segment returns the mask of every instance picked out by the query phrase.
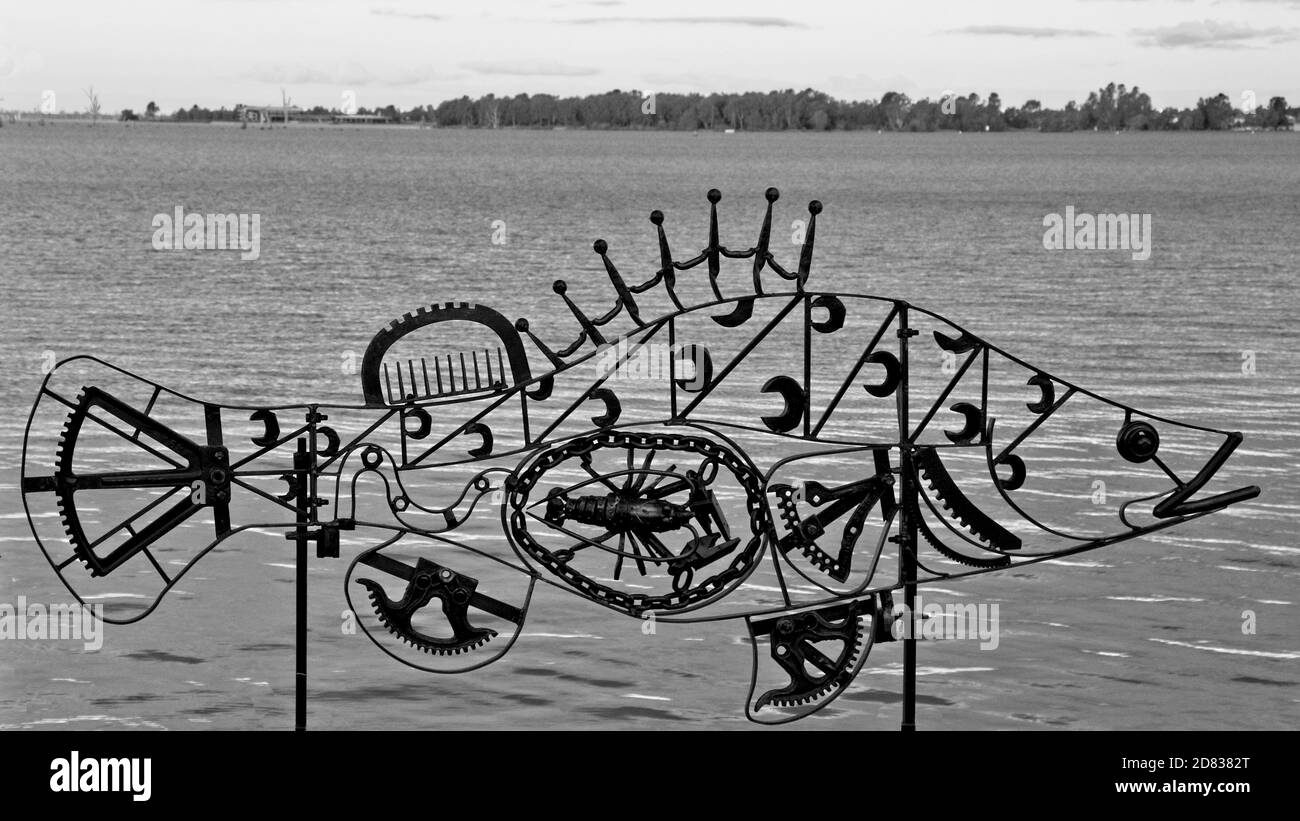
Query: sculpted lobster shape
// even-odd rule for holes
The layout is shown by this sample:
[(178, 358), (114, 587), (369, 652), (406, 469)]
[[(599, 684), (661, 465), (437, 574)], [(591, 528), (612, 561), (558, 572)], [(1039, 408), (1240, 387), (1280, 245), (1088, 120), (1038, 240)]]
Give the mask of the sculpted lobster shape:
[[(689, 260), (674, 259), (660, 211), (652, 212), (661, 263), (648, 280), (625, 282), (602, 240), (594, 244), (616, 295), (605, 314), (587, 314), (559, 280), (553, 289), (577, 325), (577, 336), (560, 348), (547, 345), (524, 318), (512, 323), (492, 308), (462, 303), (437, 304), (405, 315), (375, 335), (361, 363), (362, 404), (257, 407), (199, 401), (89, 356), (66, 359), (46, 378), (32, 412), (24, 452), (22, 490), (33, 532), (56, 572), (79, 599), (113, 579), (106, 620), (125, 624), (145, 617), (201, 557), (239, 533), (307, 534), (322, 559), (356, 546), (344, 590), (369, 598), (360, 623), (375, 643), (394, 658), (430, 672), (466, 672), (501, 658), (519, 636), (539, 580), (629, 617), (676, 621), (744, 619), (755, 662), (745, 714), (761, 723), (792, 721), (828, 704), (852, 682), (875, 642), (893, 640), (893, 593), (909, 584), (958, 579), (1099, 548), (1188, 521), (1258, 495), (1258, 487), (1216, 488), (1216, 476), (1242, 436), (1145, 414), (1036, 368), (943, 318), (898, 299), (808, 290), (820, 203), (813, 201), (795, 269), (782, 268), (769, 247), (776, 189), (768, 189), (766, 214), (756, 244), (741, 252), (720, 244), (713, 189), (707, 244)], [(1094, 475), (1121, 476), (1127, 492), (1110, 505), (1077, 504), (1052, 476), (1063, 460)], [(727, 260), (740, 260), (748, 275), (739, 293), (721, 277)]]

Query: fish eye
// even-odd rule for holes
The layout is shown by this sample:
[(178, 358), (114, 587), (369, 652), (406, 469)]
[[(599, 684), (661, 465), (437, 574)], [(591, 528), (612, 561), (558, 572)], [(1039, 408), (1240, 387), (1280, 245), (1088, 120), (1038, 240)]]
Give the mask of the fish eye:
[(1155, 455), (1159, 447), (1159, 434), (1153, 425), (1144, 421), (1130, 421), (1122, 427), (1117, 437), (1117, 449), (1121, 456), (1128, 461), (1136, 463), (1141, 463), (1149, 460)]

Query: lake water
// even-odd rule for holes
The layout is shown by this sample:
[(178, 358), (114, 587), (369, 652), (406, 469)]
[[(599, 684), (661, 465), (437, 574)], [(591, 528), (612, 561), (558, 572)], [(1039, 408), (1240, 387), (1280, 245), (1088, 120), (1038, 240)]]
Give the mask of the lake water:
[[(630, 282), (649, 276), (658, 258), (649, 210), (662, 208), (679, 258), (704, 245), (708, 188), (719, 187), (722, 242), (744, 249), (757, 237), (766, 186), (780, 188), (773, 245), (788, 266), (798, 258), (791, 225), (813, 197), (823, 201), (811, 287), (900, 297), (947, 316), (1041, 368), (1157, 415), (1244, 432), (1231, 474), (1264, 494), (1219, 515), (1076, 559), (946, 587), (931, 596), (1000, 603), (1001, 643), (995, 652), (967, 640), (921, 645), (919, 725), (932, 728), (1275, 728), (1300, 722), (1300, 448), (1297, 272), (1300, 204), (1300, 140), (1291, 134), (1155, 134), (969, 135), (502, 132), (298, 127), (265, 131), (219, 126), (17, 125), (0, 128), (0, 362), (0, 602), (63, 602), (69, 597), (31, 540), (16, 483), (23, 428), (47, 357), (92, 353), (196, 397), (229, 403), (360, 402), (358, 378), (339, 369), (386, 322), (419, 306), (456, 299), (489, 304), (509, 316), (562, 317), (550, 281), (588, 282), (604, 305), (604, 274), (590, 242), (602, 236)], [(339, 634), (343, 561), (313, 564), (311, 726), (325, 728), (554, 727), (739, 728), (750, 659), (742, 621), (692, 627), (665, 625), (646, 638), (640, 624), (550, 589), (540, 589), (521, 641), (501, 662), (464, 677), (429, 677), (387, 662), (368, 642)], [(134, 627), (109, 627), (103, 650), (82, 655), (79, 643), (0, 641), (0, 727), (288, 728), (292, 723), (292, 547), (269, 536), (208, 557), (154, 615)], [(1072, 206), (1079, 211), (1152, 214), (1152, 256), (1143, 262), (1121, 252), (1044, 251), (1043, 216)], [(261, 215), (261, 257), (152, 250), (152, 218), (175, 209)], [(901, 647), (880, 645), (850, 692), (801, 727), (881, 730), (897, 726)], [(1254, 611), (1256, 632), (1242, 634), (1245, 610)]]

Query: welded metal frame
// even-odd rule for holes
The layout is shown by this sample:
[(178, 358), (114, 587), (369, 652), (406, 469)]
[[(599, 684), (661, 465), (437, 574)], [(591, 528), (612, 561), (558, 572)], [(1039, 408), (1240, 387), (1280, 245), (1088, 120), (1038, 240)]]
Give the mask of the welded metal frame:
[[(893, 594), (901, 591), (908, 616), (913, 615), (918, 585), (973, 577), (994, 571), (1085, 552), (1176, 525), (1259, 494), (1254, 486), (1192, 502), (1188, 500), (1206, 483), (1241, 440), (1240, 435), (1164, 420), (1093, 393), (1041, 371), (960, 328), (951, 321), (897, 299), (807, 290), (821, 203), (812, 201), (798, 264), (793, 271), (780, 266), (770, 250), (772, 207), (779, 197), (775, 189), (766, 190), (767, 209), (756, 244), (740, 252), (719, 243), (717, 209), (721, 196), (716, 190), (709, 191), (710, 215), (708, 246), (684, 262), (673, 259), (660, 210), (649, 215), (657, 233), (661, 267), (646, 281), (628, 285), (609, 256), (603, 239), (593, 244), (616, 294), (614, 306), (601, 316), (588, 316), (569, 295), (567, 282), (556, 280), (553, 288), (580, 327), (576, 339), (555, 350), (538, 337), (526, 319), (511, 323), (484, 306), (450, 303), (416, 311), (382, 329), (371, 343), (362, 364), (364, 408), (377, 414), (375, 423), (346, 441), (326, 423), (331, 408), (358, 410), (355, 406), (320, 404), (264, 406), (219, 405), (204, 403), (91, 356), (74, 357), (60, 364), (43, 382), (25, 429), (21, 487), (30, 526), (48, 560), (73, 595), (85, 603), (63, 571), (79, 560), (95, 575), (108, 575), (118, 566), (99, 557), (76, 523), (74, 492), (107, 486), (188, 488), (202, 486), (204, 501), (187, 508), (183, 500), (176, 504), (171, 528), (204, 507), (213, 508), (214, 536), (178, 574), (169, 574), (148, 548), (171, 527), (157, 534), (133, 525), (166, 496), (121, 523), (111, 534), (126, 531), (137, 548), (113, 561), (124, 561), (137, 553), (144, 555), (160, 576), (164, 587), (150, 606), (134, 616), (110, 621), (127, 624), (148, 616), (184, 573), (221, 541), (252, 528), (279, 529), (295, 544), (296, 596), (295, 727), (306, 727), (307, 659), (307, 574), (309, 544), (316, 543), (316, 559), (339, 558), (339, 531), (363, 528), (393, 533), (393, 537), (357, 556), (347, 576), (360, 564), (410, 580), (409, 595), (397, 604), (381, 594), (375, 605), (397, 619), (397, 607), (428, 606), (432, 596), (441, 602), (449, 618), (465, 621), (451, 636), (429, 641), (444, 641), (459, 654), (483, 636), (464, 619), (467, 602), (522, 626), (537, 582), (544, 582), (579, 597), (639, 618), (650, 612), (662, 623), (683, 623), (745, 619), (752, 638), (792, 632), (810, 637), (821, 631), (842, 631), (845, 649), (833, 672), (819, 681), (816, 696), (793, 676), (793, 692), (775, 697), (796, 704), (831, 696), (810, 708), (763, 723), (782, 723), (802, 718), (825, 706), (852, 681), (874, 641), (892, 641)], [(626, 559), (633, 559), (644, 575), (646, 562), (664, 563), (690, 578), (717, 559), (707, 551), (721, 551), (731, 535), (720, 518), (714, 539), (697, 536), (679, 556), (654, 543), (653, 528), (671, 529), (667, 517), (685, 517), (685, 510), (659, 504), (650, 491), (668, 476), (671, 487), (691, 490), (691, 513), (710, 531), (705, 480), (649, 468), (656, 450), (689, 450), (704, 457), (703, 465), (727, 463), (733, 475), (748, 477), (751, 540), (722, 582), (694, 582), (704, 592), (668, 596), (668, 606), (657, 608), (634, 596), (619, 598), (564, 577), (562, 565), (528, 544), (529, 516), (552, 527), (555, 523), (525, 512), (532, 477), (571, 454), (604, 447), (627, 447), (628, 470), (593, 476), (588, 484), (601, 483), (611, 490), (602, 499), (589, 494), (556, 504), (559, 531), (565, 533), (563, 516), (582, 516), (618, 531), (616, 578)], [(1138, 526), (1127, 521), (1127, 503), (1118, 513), (1127, 530), (1106, 538), (1090, 538), (1067, 533), (1037, 520), (1013, 500), (1012, 493), (1024, 480), (1026, 469), (1015, 450), (1075, 395), (1088, 396), (1123, 411), (1124, 421), (1116, 442), (1122, 456), (1132, 462), (1152, 461), (1170, 476), (1176, 487), (1156, 508), (1157, 522)], [(643, 346), (665, 335), (675, 351), (682, 316), (703, 310), (722, 328), (737, 328), (749, 322), (759, 301), (773, 301), (779, 308), (733, 357), (716, 369), (707, 354), (691, 388), (674, 370), (668, 377), (668, 414), (662, 425), (698, 432), (698, 441), (679, 433), (659, 439), (632, 431), (646, 426), (645, 420), (623, 421), (623, 407), (616, 391), (606, 385), (607, 374), (596, 379), (545, 426), (529, 416), (530, 405), (552, 402), (555, 379), (613, 341), (637, 340), (620, 358), (620, 365)], [(854, 590), (836, 590), (802, 570), (784, 553), (794, 547), (805, 550), (820, 522), (809, 525), (784, 520), (784, 532), (772, 516), (769, 494), (781, 492), (770, 482), (777, 470), (792, 460), (845, 452), (870, 453), (876, 474), (850, 486), (816, 491), (837, 499), (837, 517), (852, 508), (862, 518), (878, 507), (883, 525), (869, 573)], [(88, 421), (115, 428), (102, 417), (108, 415), (133, 432), (113, 431), (142, 447), (141, 432), (164, 438), (178, 435), (149, 415), (163, 393), (203, 407), (207, 433), (206, 443), (181, 442), (195, 454), (186, 465), (173, 461), (174, 469), (124, 474), (78, 474), (70, 468), (70, 457), (78, 427)], [(964, 533), (941, 514), (920, 484), (924, 475), (932, 485), (947, 482), (938, 451), (945, 448), (983, 449), (992, 482), (1008, 505), (1027, 521), (1043, 531), (1076, 542), (1065, 548), (1041, 552), (1022, 551), (1019, 540), (970, 533)], [(783, 374), (772, 377), (762, 390), (780, 394), (786, 402), (783, 413), (758, 419), (762, 426), (692, 414), (779, 324), (790, 316), (801, 317), (803, 338), (801, 378)], [(844, 322), (846, 300), (870, 300), (889, 307), (884, 319), (816, 422), (812, 402), (812, 334), (835, 333)], [(523, 606), (510, 605), (479, 593), (476, 580), (432, 562), (423, 569), (401, 564), (378, 552), (407, 534), (467, 550), (505, 565), (529, 577)], [(458, 362), (435, 359), (432, 374), (422, 358), (418, 377), (413, 359), (391, 368), (384, 355), (407, 333), (447, 319), (467, 320), (489, 326), (503, 342), (494, 356), (486, 349), (483, 369), (473, 353), (473, 386), (464, 353)], [(881, 442), (837, 440), (819, 435), (847, 391), (860, 382), (861, 371), (868, 363), (885, 367), (885, 379), (880, 383), (861, 386), (877, 398), (895, 397), (898, 435)], [(1033, 423), (995, 453), (993, 443), (993, 422), (988, 413), (989, 359), (993, 353), (1035, 373), (1028, 382), (1042, 391), (1041, 398), (1027, 407), (1038, 416)], [(935, 332), (936, 343), (955, 357), (965, 356), (924, 415), (910, 419), (909, 348), (918, 331), (911, 321), (917, 313), (943, 322), (959, 331), (956, 338)], [(495, 466), (478, 474), (446, 509), (425, 508), (407, 494), (400, 481), (405, 471), (469, 463), (515, 456), (521, 461), (513, 471)], [(94, 363), (152, 387), (152, 397), (143, 411), (132, 409), (91, 385), (74, 397), (64, 396), (48, 386), (59, 367), (79, 360)], [(1224, 446), (1194, 479), (1184, 480), (1159, 461), (1156, 431), (1148, 419), (1224, 436)], [(502, 511), (502, 523), (520, 560), (518, 564), (490, 555), (449, 535), (472, 513), (475, 505), (490, 490), (505, 491), (508, 500)], [(29, 473), (27, 442), (38, 409), (46, 398), (68, 408), (73, 440), (65, 442), (52, 473)], [(693, 612), (719, 601), (769, 558), (780, 584), (783, 605), (722, 614)], [(968, 371), (977, 366), (982, 372), (980, 405), (959, 402), (950, 408), (966, 419), (962, 430), (947, 432), (948, 443), (919, 445), (918, 440)], [(27, 502), (29, 494), (56, 493), (74, 551), (68, 558), (55, 558), (41, 539)], [(820, 443), (821, 449), (777, 460), (764, 474), (760, 472), (727, 430)], [(392, 512), (400, 526), (356, 518), (356, 479), (369, 471), (382, 476)], [(285, 480), (289, 491), (278, 497), (250, 484), (242, 467), (291, 443), (295, 448), (290, 469), (269, 471)], [(238, 490), (256, 493), (293, 516), (289, 521), (231, 524), (228, 507), (231, 492)], [(244, 458), (230, 461), (222, 429), (222, 412), (243, 414), (266, 427), (262, 435), (251, 440), (256, 449)], [(483, 421), (492, 411), (509, 403), (517, 403), (525, 442), (516, 449), (496, 452), (492, 429)], [(431, 445), (422, 442), (430, 433), (430, 410), (490, 398), (490, 402)], [(915, 729), (917, 638), (910, 630), (904, 639), (902, 729)], [(753, 291), (738, 297), (724, 297), (718, 282), (722, 259), (752, 260)], [(677, 274), (704, 266), (714, 299), (701, 305), (684, 305), (677, 291)], [(656, 319), (643, 319), (635, 296), (661, 285), (676, 311)], [(990, 556), (975, 557), (947, 546), (923, 519), (922, 504), (948, 527), (949, 534)], [(921, 561), (919, 537), (944, 555), (971, 565), (969, 570), (942, 573)], [(591, 432), (577, 436), (554, 433), (589, 402), (599, 402), (603, 412), (591, 418)], [(797, 604), (788, 592), (787, 571), (825, 591), (827, 597)], [(370, 441), (369, 436), (396, 417), (401, 442), (396, 455)], [(877, 583), (876, 569), (887, 543), (895, 544), (899, 560), (897, 577)], [(406, 523), (403, 514), (412, 509), (443, 516), (447, 527), (437, 531)], [(478, 444), (459, 459), (431, 460), (464, 436), (478, 437)], [(552, 369), (535, 376), (522, 349), (525, 337)], [(795, 286), (793, 291), (764, 292), (764, 270)], [(607, 327), (620, 316), (634, 325), (631, 331), (607, 339)], [(455, 672), (480, 668), (502, 656), (518, 638), (518, 629), (499, 654)], [(746, 714), (759, 722), (750, 707), (759, 664), (756, 648)], [(610, 550), (602, 541), (579, 535), (576, 547)], [(651, 454), (639, 470), (632, 465), (635, 446), (645, 447)], [(786, 649), (808, 647), (772, 638), (773, 659), (780, 663), (777, 644)], [(345, 481), (342, 467), (355, 455), (362, 465)], [(334, 481), (334, 499), (319, 496), (323, 478)], [(412, 663), (379, 644), (391, 657), (419, 669), (429, 668)], [(835, 560), (822, 556), (819, 567), (840, 569)], [(341, 516), (344, 494), (350, 497), (350, 516)], [(319, 511), (332, 504), (336, 516), (325, 519)], [(499, 488), (492, 483), (499, 473), (508, 474)], [(391, 466), (396, 489), (382, 470)], [(641, 489), (651, 474), (657, 477), (648, 490)], [(513, 382), (505, 381), (507, 358)], [(625, 535), (631, 542), (630, 552), (623, 549)], [(470, 508), (463, 514), (456, 513), (465, 502)], [(412, 643), (426, 640), (415, 632)], [(676, 356), (669, 360), (670, 368), (677, 368)], [(344, 586), (351, 607), (351, 587)], [(423, 604), (410, 597), (420, 592)], [(461, 366), (458, 385), (455, 365)], [(997, 523), (981, 525), (991, 531)], [(622, 488), (613, 483), (622, 476)], [(862, 631), (865, 618), (871, 626)]]

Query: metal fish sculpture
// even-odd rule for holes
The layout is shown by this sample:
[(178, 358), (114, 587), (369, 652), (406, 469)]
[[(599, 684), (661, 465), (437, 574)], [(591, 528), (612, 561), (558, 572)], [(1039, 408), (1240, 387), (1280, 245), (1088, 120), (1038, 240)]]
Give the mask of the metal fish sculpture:
[[(553, 290), (579, 330), (563, 347), (547, 345), (528, 321), (468, 303), (435, 304), (407, 314), (376, 333), (360, 364), (362, 403), (248, 406), (200, 401), (87, 355), (64, 360), (44, 380), (27, 426), (20, 486), (33, 532), (56, 573), (79, 600), (110, 583), (135, 595), (105, 609), (106, 621), (129, 624), (147, 616), (200, 558), (240, 533), (279, 534), (298, 543), (301, 573), (310, 541), (318, 558), (339, 558), (341, 544), (361, 546), (346, 573), (345, 594), (365, 633), (387, 654), (418, 669), (444, 673), (478, 669), (502, 657), (519, 637), (538, 581), (633, 618), (680, 622), (744, 619), (754, 659), (745, 715), (764, 724), (792, 721), (829, 704), (854, 680), (876, 642), (894, 640), (898, 592), (910, 607), (918, 584), (966, 578), (1101, 548), (1180, 524), (1258, 495), (1257, 487), (1216, 489), (1215, 477), (1242, 435), (1159, 418), (1084, 389), (1021, 360), (950, 321), (899, 299), (808, 290), (820, 202), (811, 202), (797, 265), (784, 268), (770, 250), (776, 188), (766, 190), (766, 215), (754, 246), (735, 251), (719, 242), (716, 190), (711, 190), (707, 243), (688, 260), (674, 258), (660, 210), (651, 213), (660, 251), (658, 269), (644, 282), (625, 281), (602, 239), (593, 244), (615, 292), (612, 308), (589, 314), (558, 280)], [(1110, 504), (1077, 506), (1051, 487), (1070, 471), (1121, 478), (1127, 491)], [(727, 261), (745, 267), (741, 289), (721, 277)]]

